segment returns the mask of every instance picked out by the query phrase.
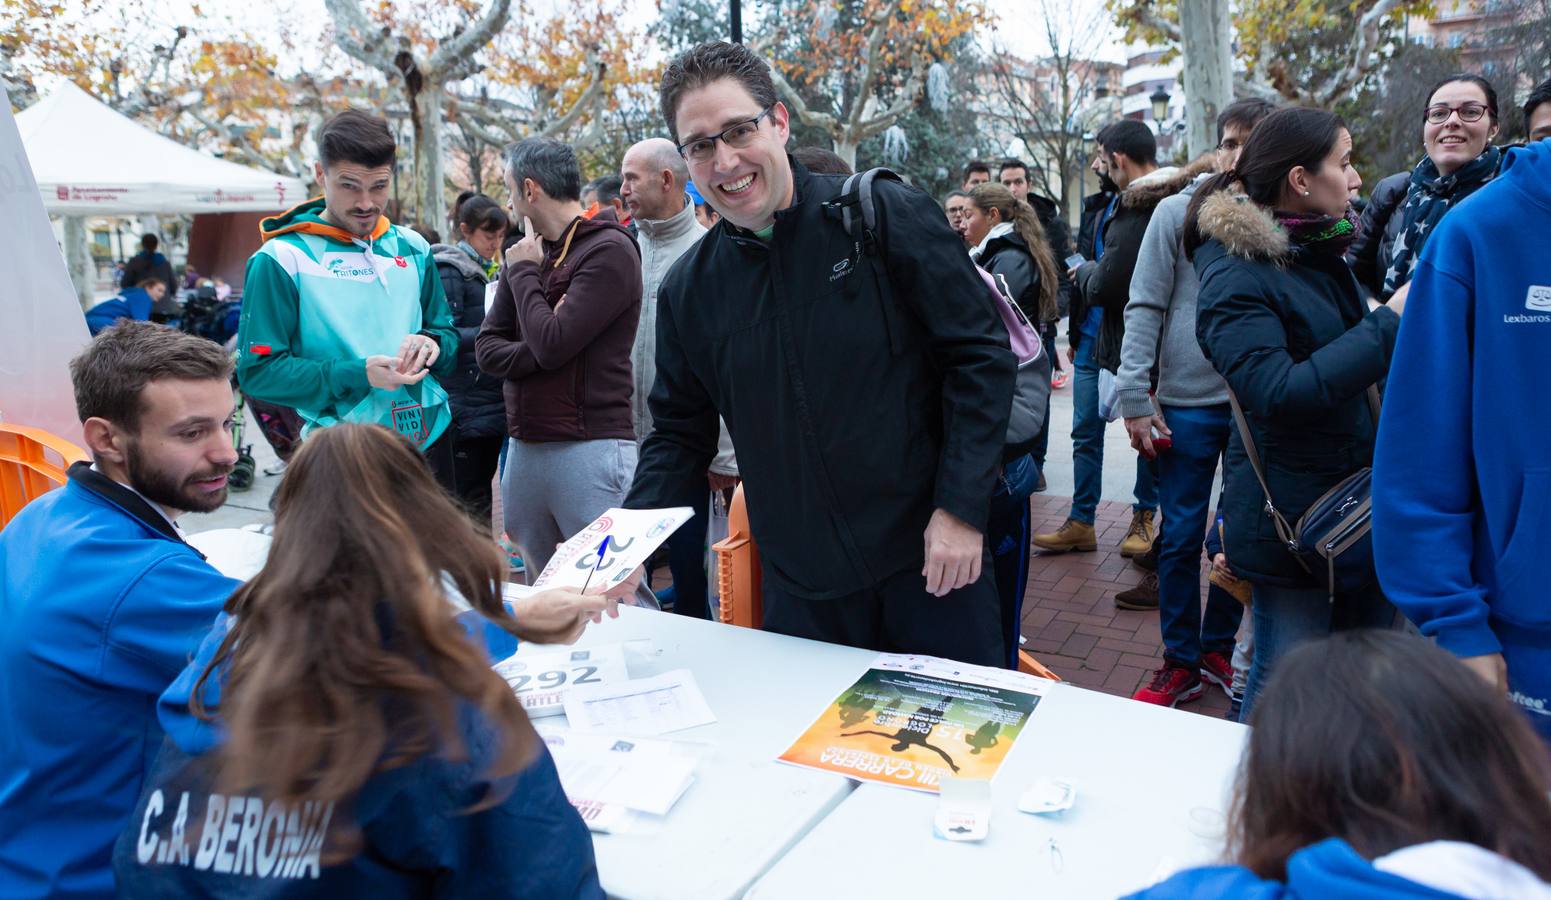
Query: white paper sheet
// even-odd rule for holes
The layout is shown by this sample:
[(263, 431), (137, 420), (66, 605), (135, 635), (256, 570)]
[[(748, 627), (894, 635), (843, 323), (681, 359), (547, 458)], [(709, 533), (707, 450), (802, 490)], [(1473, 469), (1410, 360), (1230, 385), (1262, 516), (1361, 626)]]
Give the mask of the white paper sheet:
[(659, 824), (692, 784), (703, 748), (699, 745), (550, 728), (540, 732), (553, 757), (567, 799), (575, 806), (591, 830), (604, 833), (636, 831)]
[[(580, 590), (585, 585), (590, 590), (600, 585), (612, 587), (624, 581), (675, 531), (694, 515), (689, 506), (668, 509), (634, 510), (611, 508), (563, 544), (532, 584), (536, 588), (568, 587)], [(606, 536), (609, 546), (600, 561), (598, 551)]]
[(678, 669), (649, 678), (610, 684), (587, 685), (573, 688), (567, 692), (563, 705), (572, 730), (587, 732), (603, 731), (626, 734), (657, 735), (717, 722), (690, 670)]

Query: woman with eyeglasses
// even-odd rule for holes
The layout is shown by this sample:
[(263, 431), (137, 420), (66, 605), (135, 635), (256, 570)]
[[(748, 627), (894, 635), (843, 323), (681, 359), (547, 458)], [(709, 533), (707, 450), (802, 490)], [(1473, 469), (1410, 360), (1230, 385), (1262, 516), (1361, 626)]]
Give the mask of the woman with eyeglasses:
[(1405, 289), (1427, 237), (1445, 213), (1496, 176), (1500, 162), (1500, 150), (1490, 142), (1498, 135), (1498, 100), (1492, 84), (1480, 76), (1460, 73), (1446, 78), (1432, 89), (1422, 117), (1424, 156), (1409, 173), (1396, 173), (1379, 182), (1362, 217), (1358, 237), (1346, 257), (1361, 285), (1382, 301)]

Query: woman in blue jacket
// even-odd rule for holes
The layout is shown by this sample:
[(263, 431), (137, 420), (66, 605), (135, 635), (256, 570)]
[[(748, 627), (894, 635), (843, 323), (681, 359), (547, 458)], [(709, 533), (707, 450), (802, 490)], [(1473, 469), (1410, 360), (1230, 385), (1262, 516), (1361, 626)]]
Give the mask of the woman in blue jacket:
[[(1200, 279), (1196, 332), (1204, 353), (1242, 407), (1277, 510), (1292, 523), (1330, 488), (1372, 463), (1375, 428), (1367, 390), (1386, 376), (1404, 301), (1370, 309), (1342, 257), (1355, 232), (1356, 218), (1348, 199), (1362, 182), (1350, 165), (1351, 136), (1337, 116), (1315, 109), (1285, 109), (1268, 116), (1253, 130), (1234, 168), (1201, 184), (1187, 209), (1184, 240)], [(1392, 624), (1396, 613), (1376, 586), (1334, 593), (1302, 565), (1280, 537), (1239, 432), (1230, 436), (1224, 482), (1224, 547), (1235, 573), (1252, 584), (1255, 648), (1241, 714), (1247, 718), (1275, 660), (1296, 642), (1344, 628)]]
[(1285, 657), (1256, 710), (1229, 817), (1229, 864), (1188, 870), (1132, 897), (1147, 900), (1226, 898), (1341, 900), (1348, 898), (1551, 898), (1551, 801), (1544, 749), (1526, 722), (1489, 686), (1428, 640), (1398, 631), (1351, 631), (1300, 646)]
[(484, 617), (526, 640), (569, 640), (607, 605), (605, 598), (569, 594), (521, 611), (521, 627), (501, 604), (504, 558), (439, 488), (427, 466), (406, 440), (378, 426), (344, 425), (318, 431), (298, 452), (277, 495), (273, 544), (265, 570), (237, 591), (197, 659), (159, 701), (167, 743), (115, 852), (114, 868), (120, 897), (291, 896), (601, 898), (587, 827), (562, 793), (555, 767), (510, 689), (452, 614), (445, 586), (450, 584)]

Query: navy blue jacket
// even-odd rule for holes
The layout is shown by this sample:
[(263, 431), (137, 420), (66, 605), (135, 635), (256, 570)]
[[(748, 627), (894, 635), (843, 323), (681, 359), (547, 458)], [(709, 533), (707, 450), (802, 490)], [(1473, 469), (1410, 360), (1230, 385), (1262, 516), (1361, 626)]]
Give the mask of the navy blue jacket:
[[(195, 683), (215, 655), (230, 623), (223, 615), (190, 665), (160, 699), (158, 714), (168, 738), (148, 785), (115, 847), (113, 865), (121, 898), (233, 897), (368, 897), (378, 900), (417, 897), (517, 898), (544, 900), (602, 897), (590, 835), (562, 790), (552, 759), (540, 743), (536, 759), (519, 775), (496, 780), (483, 774), (495, 752), (493, 731), (468, 707), (459, 713), (468, 759), (460, 762), (434, 755), (373, 775), (347, 808), (311, 803), (287, 805), (225, 791), (213, 785), (213, 759), (223, 737), (218, 724), (194, 718), (188, 707)], [(362, 843), (351, 858), (336, 863), (326, 859), (331, 843), (353, 824)], [(208, 710), (218, 710), (224, 677), (218, 671), (205, 684), (203, 699)], [(490, 795), (505, 798), (486, 809), (469, 810)]]
[[(1316, 499), (1345, 478), (1372, 463), (1375, 427), (1365, 391), (1386, 376), (1400, 318), (1385, 307), (1370, 312), (1349, 269), (1339, 256), (1292, 244), (1264, 208), (1221, 192), (1203, 202), (1198, 225), (1209, 240), (1193, 253), (1201, 285), (1197, 307), (1197, 337), (1207, 358), (1237, 396), (1260, 450), (1277, 510), (1294, 522)], [(1312, 588), (1316, 583), (1279, 539), (1236, 429), (1227, 452), (1221, 513), (1225, 523), (1225, 550), (1235, 572), (1249, 581)]]
[(0, 533), (0, 897), (113, 897), (110, 850), (140, 792), (163, 735), (154, 712), (156, 699), (180, 673), (237, 584), (208, 565), (160, 513), (135, 494), (82, 463), (71, 469), (69, 484), (29, 503)]

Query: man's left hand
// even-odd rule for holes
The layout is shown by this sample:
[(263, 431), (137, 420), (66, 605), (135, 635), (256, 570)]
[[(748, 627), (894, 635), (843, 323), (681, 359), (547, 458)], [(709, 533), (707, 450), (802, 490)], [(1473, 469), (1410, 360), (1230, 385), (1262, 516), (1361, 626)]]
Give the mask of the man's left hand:
[(926, 580), (926, 590), (933, 595), (940, 597), (977, 581), (980, 577), (984, 539), (982, 533), (941, 508), (934, 511), (925, 533), (925, 565), (922, 573)]
[(542, 238), (534, 229), (529, 218), (523, 217), (524, 237), (507, 249), (504, 259), (507, 265), (514, 265), (521, 262), (531, 262), (537, 264), (541, 262), (543, 257)]
[(425, 335), (411, 334), (404, 337), (397, 355), (400, 361), (397, 369), (400, 374), (414, 374), (430, 367), (439, 357), (440, 349), (437, 341)]

